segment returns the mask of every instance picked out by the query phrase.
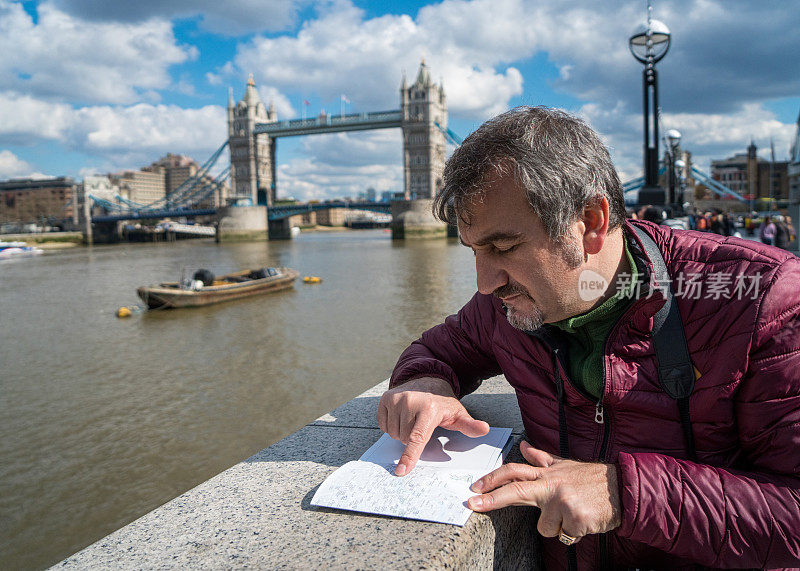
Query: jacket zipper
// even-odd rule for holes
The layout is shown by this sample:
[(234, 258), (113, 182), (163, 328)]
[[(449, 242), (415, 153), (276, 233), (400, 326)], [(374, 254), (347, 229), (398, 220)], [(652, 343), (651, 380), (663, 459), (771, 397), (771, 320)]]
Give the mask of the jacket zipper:
[[(632, 302), (630, 307), (626, 310), (609, 333), (604, 349), (603, 357), (604, 361), (603, 374), (603, 380), (600, 399), (596, 402), (595, 421), (599, 424), (604, 424), (602, 441), (598, 457), (598, 461), (602, 463), (607, 463), (607, 450), (610, 438), (611, 426), (611, 416), (610, 411), (605, 411), (602, 401), (605, 390), (607, 379), (607, 372), (606, 361), (608, 354), (609, 342), (619, 329), (621, 323), (627, 319), (633, 314), (635, 307), (639, 302), (641, 298)], [(608, 532), (601, 534), (599, 542), (598, 553), (602, 570), (611, 568), (610, 558), (608, 552)]]
[[(617, 321), (607, 337), (603, 355), (604, 362), (603, 371), (603, 380), (600, 398), (596, 403), (595, 418), (595, 422), (604, 425), (602, 441), (598, 457), (598, 462), (607, 463), (607, 452), (610, 436), (611, 416), (609, 411), (605, 411), (603, 406), (602, 399), (605, 392), (608, 370), (606, 366), (606, 361), (608, 354), (609, 342), (619, 329), (621, 323), (629, 318), (633, 313), (636, 306), (642, 298), (634, 299), (630, 306)], [(608, 551), (608, 532), (601, 534), (598, 549), (598, 553), (602, 570), (611, 568), (611, 563)], [(648, 292), (641, 292), (642, 297)], [(638, 266), (635, 270), (638, 272)]]
[[(606, 454), (610, 437), (610, 428), (611, 420), (610, 415), (604, 408), (602, 401), (602, 396), (604, 392), (607, 379), (606, 368), (604, 362), (601, 396), (595, 404), (595, 423), (603, 425), (603, 435), (598, 458), (599, 462), (607, 462)], [(551, 347), (555, 360), (555, 368), (557, 395), (560, 403), (563, 397), (564, 385), (564, 378), (560, 372), (561, 365), (558, 347)], [(611, 568), (608, 553), (608, 533), (604, 533), (599, 536), (598, 551), (598, 556), (600, 560), (602, 569)], [(604, 347), (604, 361), (608, 352), (608, 341), (616, 331), (623, 319), (633, 312), (635, 302), (623, 315), (611, 331)], [(576, 386), (579, 393), (583, 394), (589, 401), (593, 398)], [(565, 453), (563, 449), (564, 445), (560, 438), (559, 446), (561, 455)]]
[[(599, 456), (599, 462), (606, 462), (606, 456), (610, 433), (610, 415), (606, 414), (602, 402), (602, 396), (596, 405), (595, 422), (604, 425), (603, 434)], [(609, 569), (611, 566), (608, 551), (608, 532), (601, 534), (599, 540), (598, 553), (601, 564), (601, 569)], [(605, 387), (605, 369), (604, 371), (603, 387)]]
[[(624, 319), (633, 313), (636, 302), (635, 300), (628, 309), (621, 317), (609, 333), (604, 349), (603, 356), (604, 361), (603, 365), (603, 379), (600, 398), (596, 403), (595, 416), (595, 422), (603, 425), (603, 435), (597, 461), (604, 463), (608, 462), (607, 455), (607, 451), (610, 438), (611, 426), (611, 416), (610, 411), (605, 411), (602, 400), (606, 387), (608, 370), (606, 366), (606, 360), (608, 356), (609, 343), (614, 334), (616, 333)], [(608, 532), (600, 534), (598, 549), (598, 553), (601, 569), (607, 569), (611, 568), (611, 563), (608, 551)]]
[(604, 411), (601, 399), (596, 403), (595, 418), (595, 422), (599, 424), (604, 424)]

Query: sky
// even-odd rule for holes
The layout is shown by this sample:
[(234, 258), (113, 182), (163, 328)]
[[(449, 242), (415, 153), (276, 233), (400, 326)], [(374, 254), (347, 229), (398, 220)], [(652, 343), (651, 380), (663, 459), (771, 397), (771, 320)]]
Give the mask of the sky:
[[(347, 113), (399, 109), (399, 87), (404, 72), (413, 80), (423, 57), (436, 82), (442, 82), (448, 99), (451, 129), (463, 138), (492, 116), (518, 105), (545, 105), (563, 108), (586, 119), (602, 136), (624, 181), (642, 174), (642, 66), (630, 54), (626, 40), (646, 19), (646, 0), (445, 0), (441, 2), (341, 0), (147, 0), (124, 2), (97, 0), (0, 1), (0, 179), (68, 175), (80, 181), (86, 175), (139, 169), (169, 152), (188, 155), (202, 164), (227, 139), (226, 106), (230, 87), (237, 101), (243, 96), (248, 75), (252, 73), (263, 101), (274, 104), (280, 120), (341, 111), (343, 94)], [(752, 137), (764, 159), (770, 157), (770, 141), (774, 141), (776, 160), (787, 159), (800, 111), (800, 16), (796, 1), (714, 0), (653, 0), (652, 17), (666, 23), (673, 34), (670, 50), (658, 66), (662, 129), (678, 129), (697, 166), (708, 173), (710, 160), (744, 152)], [(402, 146), (400, 129), (279, 139), (278, 144), (278, 197), (306, 200), (355, 196), (370, 186), (379, 191), (402, 191)]]

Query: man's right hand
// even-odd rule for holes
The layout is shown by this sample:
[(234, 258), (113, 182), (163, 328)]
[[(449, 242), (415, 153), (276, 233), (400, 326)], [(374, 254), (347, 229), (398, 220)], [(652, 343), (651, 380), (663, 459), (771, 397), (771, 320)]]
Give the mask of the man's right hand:
[(381, 398), (377, 414), (379, 427), (393, 438), (402, 442), (406, 447), (395, 470), (396, 476), (402, 476), (410, 472), (415, 466), (434, 430), (437, 426), (461, 432), (470, 437), (478, 437), (489, 433), (489, 424), (472, 418), (454, 394), (449, 383), (440, 378), (422, 377), (407, 382), (384, 393)]

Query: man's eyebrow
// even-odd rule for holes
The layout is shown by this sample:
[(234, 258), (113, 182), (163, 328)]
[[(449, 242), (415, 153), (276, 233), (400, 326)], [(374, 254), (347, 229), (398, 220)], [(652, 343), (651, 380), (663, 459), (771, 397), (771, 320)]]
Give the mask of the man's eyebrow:
[(466, 244), (460, 236), (459, 237), (461, 244), (467, 247), (482, 246), (498, 242), (506, 242), (518, 240), (522, 237), (522, 232), (508, 232), (498, 231), (490, 234), (477, 240), (471, 245)]

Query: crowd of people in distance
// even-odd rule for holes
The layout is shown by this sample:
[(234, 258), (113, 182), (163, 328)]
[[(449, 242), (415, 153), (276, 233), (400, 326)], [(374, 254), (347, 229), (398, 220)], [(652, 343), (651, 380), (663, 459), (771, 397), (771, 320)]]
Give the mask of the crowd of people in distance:
[[(724, 236), (731, 236), (742, 237), (743, 232), (752, 237), (757, 235), (759, 240), (763, 243), (786, 249), (798, 238), (790, 216), (777, 215), (761, 217), (755, 212), (737, 215), (717, 209), (712, 211), (690, 213), (684, 217), (687, 229), (713, 233)], [(657, 207), (648, 205), (637, 210), (628, 212), (630, 218), (646, 220), (659, 224), (669, 223), (667, 213)]]
[(763, 243), (786, 249), (790, 243), (795, 241), (796, 237), (796, 233), (790, 216), (777, 215), (773, 217), (766, 216), (759, 227), (759, 238)]

